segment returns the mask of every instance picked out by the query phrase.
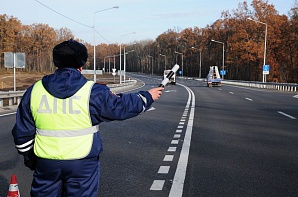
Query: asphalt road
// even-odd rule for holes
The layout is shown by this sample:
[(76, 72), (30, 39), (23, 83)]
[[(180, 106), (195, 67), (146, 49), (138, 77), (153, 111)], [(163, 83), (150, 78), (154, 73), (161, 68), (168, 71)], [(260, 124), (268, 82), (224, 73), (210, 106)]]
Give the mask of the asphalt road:
[[(166, 86), (162, 97), (152, 105), (152, 109), (135, 118), (123, 121), (118, 121), (101, 124), (100, 126), (104, 149), (100, 159), (101, 169), (101, 176), (99, 196), (105, 197), (182, 196), (188, 197), (207, 196), (298, 196), (298, 142), (298, 99), (294, 97), (298, 93), (293, 93), (235, 87), (226, 85), (219, 87), (207, 88), (205, 82), (188, 79), (178, 79), (178, 84)], [(30, 184), (32, 180), (32, 172), (23, 166), (22, 157), (18, 155), (14, 147), (12, 137), (10, 132), (15, 120), (15, 115), (0, 116), (1, 131), (0, 136), (0, 197), (6, 196), (11, 175), (16, 173), (21, 196), (29, 196)], [(159, 84), (162, 78), (149, 75), (134, 75), (144, 81), (146, 85), (135, 91), (146, 90)]]

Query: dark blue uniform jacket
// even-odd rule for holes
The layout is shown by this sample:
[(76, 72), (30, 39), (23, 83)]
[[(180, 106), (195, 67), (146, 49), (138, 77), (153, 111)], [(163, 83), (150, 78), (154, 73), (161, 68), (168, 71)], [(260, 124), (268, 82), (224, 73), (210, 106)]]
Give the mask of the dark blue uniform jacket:
[[(89, 106), (90, 114), (93, 126), (103, 122), (128, 119), (136, 116), (150, 108), (153, 100), (149, 92), (145, 91), (141, 91), (137, 93), (125, 94), (119, 94), (117, 95), (111, 92), (109, 88), (105, 85), (95, 83), (91, 91)], [(21, 154), (27, 159), (32, 159), (29, 157), (34, 157), (33, 150), (34, 139), (36, 130), (30, 107), (30, 98), (33, 85), (27, 89), (18, 108), (16, 116), (16, 123), (12, 131), (14, 137), (14, 141), (19, 152)], [(77, 70), (73, 68), (62, 68), (56, 70), (54, 74), (49, 75), (42, 77), (42, 82), (46, 90), (55, 97), (60, 98), (66, 98), (70, 97), (78, 91), (88, 80)], [(102, 150), (102, 144), (99, 132), (94, 134), (92, 150), (86, 158), (98, 156)], [(21, 145), (19, 149), (19, 145)]]

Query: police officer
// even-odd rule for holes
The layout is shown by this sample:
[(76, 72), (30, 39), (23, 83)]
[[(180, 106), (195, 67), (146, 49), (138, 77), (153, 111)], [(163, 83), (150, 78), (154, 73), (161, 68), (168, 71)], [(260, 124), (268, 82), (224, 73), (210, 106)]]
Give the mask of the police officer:
[(122, 120), (134, 117), (149, 109), (152, 103), (159, 98), (162, 93), (163, 88), (153, 88), (148, 91), (141, 91), (137, 93), (127, 94), (112, 94), (107, 86), (89, 81), (81, 74), (82, 68), (86, 63), (88, 56), (86, 47), (82, 44), (72, 39), (63, 42), (55, 46), (53, 50), (53, 59), (54, 65), (58, 68), (53, 74), (45, 76), (39, 81), (27, 89), (18, 108), (16, 116), (16, 123), (12, 131), (16, 148), (20, 154), (24, 156), (24, 164), (34, 171), (31, 189), (31, 196), (77, 196), (81, 197), (86, 196), (90, 197), (97, 196), (99, 181), (99, 155), (102, 150), (102, 143), (98, 129), (98, 125), (102, 122), (117, 120)]

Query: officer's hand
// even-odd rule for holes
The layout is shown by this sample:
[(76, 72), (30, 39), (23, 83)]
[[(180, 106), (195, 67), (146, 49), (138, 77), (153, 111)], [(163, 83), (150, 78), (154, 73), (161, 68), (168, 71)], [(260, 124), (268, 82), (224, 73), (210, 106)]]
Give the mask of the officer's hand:
[(158, 88), (153, 88), (148, 91), (151, 95), (153, 100), (155, 101), (155, 100), (159, 99), (160, 95), (161, 97), (162, 91), (164, 88), (162, 87), (156, 87)]

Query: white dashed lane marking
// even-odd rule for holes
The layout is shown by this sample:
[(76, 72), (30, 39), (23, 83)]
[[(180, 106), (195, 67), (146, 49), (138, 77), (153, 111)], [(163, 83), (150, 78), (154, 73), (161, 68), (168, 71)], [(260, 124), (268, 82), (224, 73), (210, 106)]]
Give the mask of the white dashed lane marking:
[(165, 161), (173, 161), (174, 155), (165, 155), (164, 159), (162, 160)]
[[(183, 85), (179, 84), (188, 90), (189, 96), (185, 109), (178, 125), (175, 133), (172, 140), (171, 139), (171, 144), (167, 151), (172, 153), (176, 152), (178, 146), (180, 141), (183, 141), (182, 148), (175, 173), (173, 180), (172, 186), (168, 197), (182, 197), (184, 182), (186, 174), (186, 170), (188, 161), (189, 150), (190, 146), (193, 123), (195, 106), (195, 100), (194, 93), (187, 87)], [(154, 191), (162, 190), (166, 180), (154, 180), (149, 190), (156, 190)], [(165, 163), (169, 165), (161, 165), (157, 173), (160, 174), (168, 174), (170, 169), (169, 163)], [(172, 162), (175, 156), (169, 154), (164, 156), (163, 162)], [(183, 131), (185, 131), (184, 139), (180, 139), (182, 135)], [(186, 125), (186, 120), (188, 116), (188, 122)], [(173, 178), (165, 177), (165, 179), (171, 179)], [(187, 127), (184, 130), (184, 124)], [(190, 113), (188, 112), (190, 107)]]
[(160, 166), (159, 170), (158, 171), (159, 174), (167, 174), (169, 172), (170, 166)]
[(168, 150), (168, 152), (176, 152), (177, 147), (169, 147)]
[(162, 190), (165, 180), (154, 180), (152, 186), (151, 184), (150, 190)]
[(182, 136), (179, 134), (175, 134), (173, 138), (180, 138)]
[(179, 140), (172, 140), (171, 142), (172, 146), (174, 144), (178, 145), (176, 144), (179, 144)]

